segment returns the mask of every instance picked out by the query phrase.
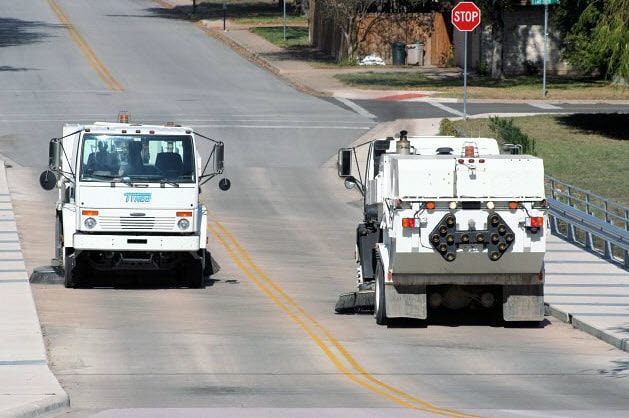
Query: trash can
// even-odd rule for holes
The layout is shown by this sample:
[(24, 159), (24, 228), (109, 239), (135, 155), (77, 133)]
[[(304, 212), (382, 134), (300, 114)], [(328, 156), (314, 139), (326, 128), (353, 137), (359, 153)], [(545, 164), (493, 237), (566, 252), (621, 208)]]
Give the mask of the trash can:
[(424, 43), (419, 42), (415, 42), (406, 46), (407, 50), (407, 65), (418, 65), (423, 66)]
[(406, 57), (406, 44), (399, 42), (393, 42), (392, 45), (392, 65), (405, 65)]

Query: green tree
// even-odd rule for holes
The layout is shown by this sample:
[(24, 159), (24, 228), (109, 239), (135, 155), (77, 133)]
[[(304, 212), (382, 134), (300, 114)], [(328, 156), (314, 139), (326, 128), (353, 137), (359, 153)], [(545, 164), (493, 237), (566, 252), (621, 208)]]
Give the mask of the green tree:
[(607, 54), (608, 62), (606, 77), (615, 79), (621, 78), (629, 82), (629, 0), (607, 0), (602, 14), (602, 18), (595, 30), (592, 42), (596, 47), (602, 50)]
[(620, 78), (629, 79), (629, 0), (576, 0), (562, 2), (557, 8), (557, 12), (554, 18), (555, 23), (563, 35), (562, 56), (576, 68), (587, 73), (597, 73), (602, 77), (608, 79)]

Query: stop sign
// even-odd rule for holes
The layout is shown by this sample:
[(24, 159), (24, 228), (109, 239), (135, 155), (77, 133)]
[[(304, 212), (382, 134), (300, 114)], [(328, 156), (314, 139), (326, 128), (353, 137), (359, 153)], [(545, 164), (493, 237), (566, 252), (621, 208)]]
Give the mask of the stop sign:
[(452, 9), (451, 18), (451, 23), (460, 31), (472, 31), (480, 24), (481, 18), (481, 12), (479, 8), (474, 2), (464, 1), (459, 3)]

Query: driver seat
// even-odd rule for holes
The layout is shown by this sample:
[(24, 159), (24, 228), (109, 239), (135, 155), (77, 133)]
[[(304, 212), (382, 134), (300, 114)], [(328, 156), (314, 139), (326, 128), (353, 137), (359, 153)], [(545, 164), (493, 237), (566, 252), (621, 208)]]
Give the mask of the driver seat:
[(161, 172), (169, 176), (180, 176), (183, 171), (183, 164), (181, 156), (177, 153), (173, 152), (162, 152), (157, 154), (155, 163), (155, 167)]

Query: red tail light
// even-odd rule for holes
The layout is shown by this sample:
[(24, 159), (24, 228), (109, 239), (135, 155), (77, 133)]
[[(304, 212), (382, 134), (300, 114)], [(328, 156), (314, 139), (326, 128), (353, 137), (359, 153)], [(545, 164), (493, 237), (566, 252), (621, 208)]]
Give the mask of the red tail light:
[(539, 228), (543, 226), (544, 222), (544, 218), (542, 217), (532, 217), (526, 219), (525, 226), (533, 228)]

